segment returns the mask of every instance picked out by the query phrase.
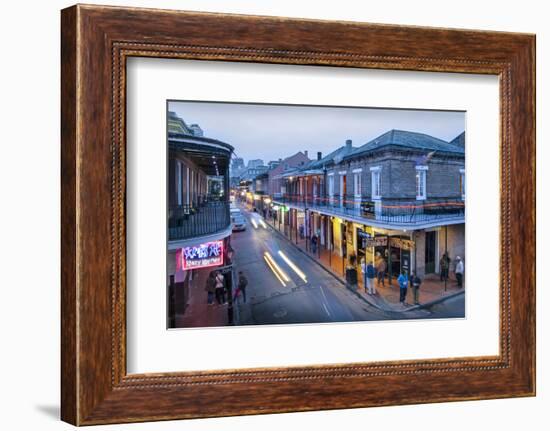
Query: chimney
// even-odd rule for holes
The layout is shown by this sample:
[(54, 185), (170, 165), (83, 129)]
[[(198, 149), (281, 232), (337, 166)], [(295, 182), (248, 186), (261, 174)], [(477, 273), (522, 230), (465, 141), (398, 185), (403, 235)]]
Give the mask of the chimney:
[(304, 154), (307, 159), (308, 156), (308, 151), (306, 150), (304, 150)]
[(317, 152), (317, 159), (318, 161), (322, 159), (322, 152)]
[(347, 139), (345, 143), (346, 149), (346, 150), (350, 150), (352, 146), (352, 141), (351, 139)]

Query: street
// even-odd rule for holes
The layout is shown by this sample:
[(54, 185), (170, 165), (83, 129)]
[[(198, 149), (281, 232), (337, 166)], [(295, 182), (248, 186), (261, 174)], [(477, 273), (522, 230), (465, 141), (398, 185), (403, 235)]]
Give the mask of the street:
[(246, 304), (239, 296), (239, 324), (244, 325), (341, 322), (430, 317), (430, 313), (423, 310), (406, 313), (385, 312), (372, 306), (347, 289), (342, 283), (271, 228), (258, 214), (241, 207), (241, 211), (247, 219), (248, 225), (245, 231), (233, 233), (231, 242), (235, 253), (234, 257), (235, 271), (243, 271), (248, 280)]

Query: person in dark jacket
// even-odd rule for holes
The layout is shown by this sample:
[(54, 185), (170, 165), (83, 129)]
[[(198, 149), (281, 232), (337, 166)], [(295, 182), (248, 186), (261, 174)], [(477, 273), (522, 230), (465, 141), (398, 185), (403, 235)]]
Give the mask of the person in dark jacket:
[(207, 301), (208, 305), (214, 304), (213, 303), (214, 299), (215, 287), (215, 272), (211, 271), (206, 281), (205, 290), (207, 293)]
[(400, 288), (400, 303), (405, 306), (406, 294), (407, 296), (407, 291), (409, 280), (405, 270), (403, 270), (397, 280)]
[(374, 285), (374, 280), (376, 276), (376, 271), (371, 261), (367, 262), (363, 258), (361, 262), (361, 269), (363, 273), (364, 279), (365, 288), (365, 292), (371, 295), (377, 293)]
[(413, 271), (410, 283), (413, 290), (414, 303), (415, 305), (419, 305), (419, 291), (422, 280), (417, 276), (416, 271)]
[(237, 298), (240, 293), (242, 293), (243, 300), (246, 304), (246, 289), (248, 282), (247, 278), (246, 277), (243, 272), (244, 271), (239, 271), (238, 276), (238, 281), (237, 290), (235, 293), (234, 301)]

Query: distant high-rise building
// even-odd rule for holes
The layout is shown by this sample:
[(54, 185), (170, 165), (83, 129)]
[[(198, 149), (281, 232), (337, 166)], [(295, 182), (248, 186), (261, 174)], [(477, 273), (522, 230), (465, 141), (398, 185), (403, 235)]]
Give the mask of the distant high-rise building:
[(252, 159), (248, 161), (247, 168), (256, 168), (256, 167), (264, 165), (264, 163), (262, 159)]
[(231, 162), (231, 169), (236, 170), (242, 169), (245, 167), (244, 160), (243, 158), (237, 157), (235, 158), (233, 158)]

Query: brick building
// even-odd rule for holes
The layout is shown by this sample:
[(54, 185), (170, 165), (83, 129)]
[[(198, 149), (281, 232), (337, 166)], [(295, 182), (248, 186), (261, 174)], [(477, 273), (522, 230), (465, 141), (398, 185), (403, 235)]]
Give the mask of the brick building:
[(355, 149), (350, 141), (326, 157), (295, 170), (285, 177), (282, 196), (273, 195), (275, 206), (281, 213), (277, 215), (290, 231), (305, 232), (306, 237), (317, 236), (321, 248), (347, 260), (351, 255), (375, 262), (382, 258), (386, 261), (390, 278), (403, 270), (408, 272), (415, 270), (422, 276), (440, 271), (439, 264), (445, 252), (452, 262), (458, 256), (464, 257), (464, 203), (465, 195), (464, 132), (449, 142), (424, 134), (399, 130), (391, 130)]

